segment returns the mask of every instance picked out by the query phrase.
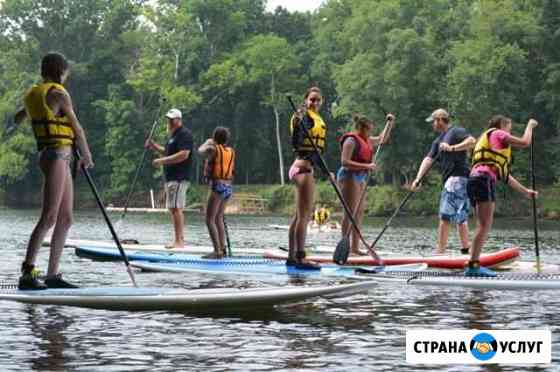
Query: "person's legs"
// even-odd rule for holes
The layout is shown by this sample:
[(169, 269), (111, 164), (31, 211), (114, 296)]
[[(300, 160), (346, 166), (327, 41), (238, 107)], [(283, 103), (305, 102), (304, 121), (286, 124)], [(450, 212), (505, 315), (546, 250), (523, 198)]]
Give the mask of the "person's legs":
[(458, 233), (461, 243), (462, 246), (461, 253), (468, 254), (471, 245), (470, 241), (468, 224), (468, 220), (465, 220), (463, 223), (457, 224), (457, 229)]
[(183, 233), (184, 225), (184, 217), (182, 208), (170, 208), (169, 210), (171, 217), (174, 229), (174, 242), (170, 245), (172, 249), (173, 248), (184, 248), (184, 231)]
[(219, 197), (216, 193), (211, 191), (209, 195), (207, 203), (206, 216), (206, 223), (211, 241), (212, 241), (214, 249), (214, 253), (204, 256), (206, 258), (214, 258), (223, 256), (223, 252), (220, 238), (217, 225), (216, 224), (216, 216), (218, 215), (220, 203), (221, 201)]
[[(363, 200), (362, 200), (358, 207), (358, 212), (357, 212), (355, 220), (361, 230), (364, 215), (367, 204), (367, 194), (364, 194)], [(357, 230), (353, 229), (352, 249), (351, 253), (358, 254), (358, 255), (363, 254), (359, 249), (360, 238)], [(358, 199), (361, 198), (362, 193), (366, 185), (364, 181), (363, 183), (359, 184)], [(357, 201), (359, 204), (360, 200)], [(353, 249), (355, 245), (355, 250)], [(365, 247), (366, 249), (369, 247)]]
[(471, 250), (471, 256), (470, 260), (475, 262), (479, 260), (482, 248), (485, 243), (493, 222), (493, 217), (495, 206), (495, 202), (485, 201), (487, 202), (478, 202), (476, 206), (477, 218), (477, 226)]
[(448, 241), (450, 222), (440, 218), (439, 222), (438, 231), (437, 252), (437, 253), (442, 254), (445, 252), (447, 245)]
[(60, 205), (56, 223), (51, 240), (51, 246), (48, 269), (47, 273), (47, 277), (54, 277), (58, 274), (59, 268), (60, 258), (63, 251), (68, 232), (72, 224), (73, 204), (73, 182), (69, 167), (65, 167), (66, 171), (64, 186), (63, 187), (64, 191)]
[(310, 172), (305, 174), (300, 174), (294, 177), (294, 180), (296, 184), (296, 216), (294, 236), (295, 250), (290, 252), (290, 257), (295, 260), (298, 252), (300, 252), (300, 256), (304, 252), (307, 229), (307, 226), (312, 216), (313, 210), (313, 205), (315, 181), (313, 176)]
[(217, 229), (218, 234), (218, 238), (220, 245), (220, 251), (224, 256), (226, 253), (226, 240), (224, 218), (225, 208), (228, 201), (221, 198), (219, 198), (219, 202), (217, 207), (217, 211), (215, 219), (215, 225)]
[(22, 275), (19, 285), (20, 289), (46, 288), (43, 284), (37, 281), (33, 274), (34, 267), (39, 250), (44, 239), (50, 228), (54, 226), (57, 220), (59, 210), (65, 191), (64, 186), (68, 169), (68, 164), (66, 160), (59, 159), (55, 160), (41, 159), (40, 166), (44, 176), (43, 196), (41, 216), (33, 230), (27, 248), (25, 260), (22, 264)]

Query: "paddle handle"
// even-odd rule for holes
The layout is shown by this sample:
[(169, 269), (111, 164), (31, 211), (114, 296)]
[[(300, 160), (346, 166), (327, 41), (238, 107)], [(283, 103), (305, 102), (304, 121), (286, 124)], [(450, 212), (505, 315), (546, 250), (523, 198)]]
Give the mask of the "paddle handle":
[[(133, 273), (131, 269), (129, 260), (121, 244), (113, 225), (110, 220), (100, 196), (93, 180), (88, 170), (83, 163), (81, 164), (81, 169), (85, 176), (97, 203), (98, 206), (101, 211), (107, 225), (110, 231), (120, 253), (126, 266), (129, 275), (134, 286), (134, 287), (138, 287)], [(79, 151), (75, 146), (74, 148), (74, 153), (78, 162), (81, 158)]]
[[(315, 142), (311, 136), (305, 125), (301, 125), (305, 135), (310, 142), (316, 154), (319, 159), (321, 168), (326, 174), (329, 181), (333, 187), (338, 198), (342, 205), (345, 212), (354, 228), (357, 231), (361, 241), (367, 246), (370, 253), (372, 254), (373, 258), (379, 260), (380, 258), (374, 250), (369, 247), (362, 234), (356, 222), (352, 213), (341, 192), (333, 178), (329, 169)], [(291, 96), (288, 95), (287, 98), (292, 107), (294, 113), (297, 113), (297, 109), (295, 105), (292, 100)]]

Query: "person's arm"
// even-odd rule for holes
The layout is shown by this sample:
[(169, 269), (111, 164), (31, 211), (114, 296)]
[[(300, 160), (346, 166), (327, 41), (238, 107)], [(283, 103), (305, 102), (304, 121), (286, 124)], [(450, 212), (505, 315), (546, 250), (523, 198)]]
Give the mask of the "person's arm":
[(15, 124), (19, 124), (27, 117), (27, 113), (24, 107), (23, 109), (18, 110), (16, 114), (14, 116), (14, 122)]
[[(453, 128), (453, 134), (455, 135), (455, 139), (444, 139), (440, 144), (440, 150), (447, 152), (457, 152), (469, 150), (473, 148), (476, 144), (476, 139), (471, 135), (463, 128)], [(458, 142), (457, 144), (451, 145), (447, 142)]]
[(209, 158), (213, 157), (216, 151), (215, 146), (213, 139), (209, 138), (198, 148), (198, 153), (201, 157), (205, 158)]
[(355, 147), (354, 141), (351, 141), (351, 138), (344, 141), (342, 148), (341, 157), (341, 165), (346, 168), (350, 170), (359, 171), (363, 171), (363, 170), (367, 171), (375, 169), (375, 164), (371, 163), (367, 164), (358, 162), (351, 160)]
[(389, 113), (386, 118), (386, 124), (383, 130), (380, 134), (379, 136), (374, 136), (370, 137), (370, 139), (374, 145), (385, 145), (388, 141), (390, 137), (391, 132), (395, 122), (395, 117), (393, 114)]
[(160, 154), (162, 154), (165, 152), (165, 148), (162, 146), (154, 142), (150, 139), (147, 139), (145, 143), (145, 147), (157, 152)]
[(534, 196), (536, 197), (538, 196), (538, 192), (534, 190), (527, 188), (524, 186), (516, 179), (513, 176), (509, 175), (508, 177), (507, 184), (513, 188), (515, 190), (524, 195), (528, 198), (530, 199)]
[(175, 154), (164, 157), (159, 158), (154, 160), (153, 163), (155, 166), (164, 165), (170, 165), (180, 163), (188, 159), (189, 156), (191, 151), (189, 150), (181, 150), (176, 153)]
[(527, 125), (523, 136), (521, 137), (509, 136), (504, 139), (505, 144), (509, 145), (515, 148), (524, 148), (529, 146), (532, 140), (532, 135), (533, 129), (539, 124), (535, 119), (530, 119)]
[(83, 165), (87, 168), (93, 167), (94, 163), (93, 162), (92, 157), (83, 127), (81, 126), (73, 109), (71, 98), (68, 93), (62, 91), (54, 88), (48, 95), (47, 99), (48, 103), (52, 99), (55, 107), (51, 107), (55, 113), (57, 111), (56, 107), (56, 103), (58, 103), (61, 110), (69, 120), (75, 135), (75, 142), (81, 153)]
[(423, 160), (420, 166), (415, 179), (412, 183), (411, 188), (414, 191), (418, 190), (420, 186), (420, 181), (428, 171), (431, 167), (433, 163), (433, 158), (429, 156), (426, 156)]

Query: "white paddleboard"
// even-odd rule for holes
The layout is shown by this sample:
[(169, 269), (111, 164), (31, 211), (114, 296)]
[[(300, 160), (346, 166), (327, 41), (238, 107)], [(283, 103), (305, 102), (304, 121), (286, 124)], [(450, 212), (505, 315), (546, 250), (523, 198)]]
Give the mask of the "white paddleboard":
[(252, 309), (258, 307), (268, 307), (284, 303), (297, 302), (317, 297), (341, 297), (371, 289), (377, 283), (369, 281), (349, 284), (326, 286), (294, 287), (268, 287), (248, 289), (232, 288), (198, 289), (187, 290), (159, 288), (101, 287), (70, 289), (54, 289), (27, 291), (1, 289), (0, 294), (0, 300), (21, 302), (22, 303), (79, 307), (112, 310), (144, 311), (148, 310), (203, 311), (212, 311), (221, 312), (231, 309)]

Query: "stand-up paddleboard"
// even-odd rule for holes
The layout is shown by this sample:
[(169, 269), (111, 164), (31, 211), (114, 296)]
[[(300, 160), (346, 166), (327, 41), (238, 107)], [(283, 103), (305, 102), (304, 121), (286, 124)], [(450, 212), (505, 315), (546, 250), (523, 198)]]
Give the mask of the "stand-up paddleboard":
[[(339, 227), (333, 228), (335, 227), (330, 226), (326, 225), (328, 226), (314, 227), (309, 227), (307, 228), (307, 232), (312, 234), (321, 233), (326, 233), (339, 232), (341, 231)], [(285, 225), (269, 224), (268, 227), (275, 230), (285, 230), (285, 231), (289, 230), (289, 225)]]
[[(460, 256), (453, 256), (399, 257), (392, 256), (386, 257), (382, 257), (384, 265), (398, 265), (418, 263), (426, 263), (429, 267), (451, 269), (462, 269), (469, 260), (469, 255), (462, 255)], [(501, 265), (509, 264), (518, 258), (520, 254), (520, 249), (516, 247), (504, 249), (496, 252), (480, 255), (480, 265), (487, 267), (493, 267)], [(348, 258), (347, 265), (352, 265), (367, 266), (372, 265), (376, 266), (381, 263), (370, 256), (352, 256)], [(287, 253), (279, 250), (265, 250), (263, 257), (271, 259), (287, 260)], [(332, 256), (318, 255), (308, 255), (306, 258), (312, 261), (323, 263), (333, 263)]]
[(100, 287), (69, 289), (55, 289), (24, 291), (13, 289), (0, 289), (0, 300), (14, 301), (23, 303), (81, 307), (111, 310), (145, 311), (143, 310), (206, 311), (221, 312), (236, 309), (252, 309), (258, 307), (269, 307), (280, 304), (307, 300), (316, 297), (340, 297), (368, 290), (374, 286), (375, 282), (370, 281), (349, 284), (328, 286), (294, 287), (268, 287), (249, 289), (225, 288), (183, 290), (179, 289), (156, 288), (110, 287)]
[[(238, 264), (262, 264), (266, 263), (277, 262), (276, 260), (262, 258), (262, 256), (241, 256), (227, 257), (220, 259), (204, 259), (201, 255), (169, 252), (159, 252), (131, 250), (126, 249), (127, 258), (131, 261), (168, 262), (192, 262), (190, 261), (211, 263), (214, 262), (234, 262)], [(82, 246), (75, 248), (75, 253), (80, 257), (90, 258), (94, 260), (111, 261), (119, 261), (123, 259), (118, 250), (111, 248), (103, 248)]]
[[(124, 240), (121, 244), (124, 249), (128, 250), (152, 252), (180, 253), (196, 255), (199, 254), (201, 255), (210, 253), (214, 251), (212, 246), (200, 245), (188, 245), (183, 248), (168, 248), (163, 244), (154, 244), (128, 243)], [(83, 247), (100, 248), (111, 248), (118, 249), (113, 241), (107, 241), (80, 239), (67, 239), (65, 246), (71, 248)], [(318, 245), (306, 247), (307, 254), (332, 254), (334, 251), (334, 246)], [(246, 256), (251, 255), (255, 256), (263, 254), (264, 248), (256, 248), (236, 247), (232, 250), (238, 255)], [(44, 246), (50, 246), (50, 238), (46, 238), (43, 243)], [(390, 254), (390, 252), (380, 252), (380, 254)]]
[(299, 269), (276, 261), (268, 264), (237, 264), (234, 262), (219, 262), (217, 261), (210, 263), (202, 261), (194, 261), (182, 263), (163, 263), (141, 262), (131, 262), (131, 266), (149, 272), (188, 273), (196, 272), (216, 274), (255, 275), (284, 275), (314, 277), (342, 277), (358, 279), (367, 279), (368, 275), (382, 273), (388, 274), (394, 271), (421, 271), (427, 268), (427, 264), (413, 264), (409, 265), (377, 267), (372, 266), (366, 267), (343, 267), (331, 265), (329, 266), (321, 266), (321, 270), (311, 270)]
[(419, 271), (414, 273), (406, 272), (395, 272), (388, 274), (371, 275), (370, 277), (380, 282), (398, 282), (409, 285), (448, 287), (458, 287), (488, 289), (513, 290), (528, 290), (553, 289), (560, 290), (560, 274), (541, 274), (519, 273), (501, 273), (492, 278), (486, 277), (467, 277), (462, 273), (455, 273), (431, 271)]

